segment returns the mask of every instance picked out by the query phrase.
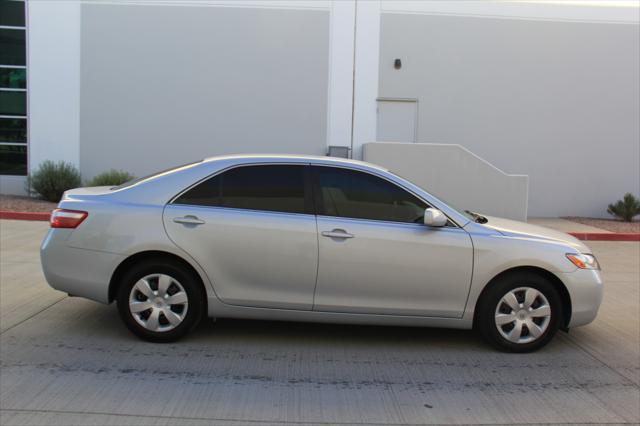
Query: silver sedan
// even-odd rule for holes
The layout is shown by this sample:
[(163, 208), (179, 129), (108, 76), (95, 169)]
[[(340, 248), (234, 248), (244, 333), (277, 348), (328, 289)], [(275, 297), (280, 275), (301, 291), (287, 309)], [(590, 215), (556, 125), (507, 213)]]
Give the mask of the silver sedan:
[(67, 191), (51, 218), (51, 228), (40, 247), (45, 278), (53, 288), (103, 303), (117, 302), (120, 315), (127, 327), (139, 337), (156, 342), (173, 341), (189, 332), (203, 316), (476, 329), (487, 341), (503, 351), (524, 352), (537, 349), (549, 342), (557, 330), (587, 324), (595, 318), (602, 298), (602, 284), (597, 261), (584, 244), (567, 234), (524, 223), (458, 210), (411, 183), (375, 165), (326, 157), (284, 156), (227, 156), (212, 158), (159, 173), (116, 187), (92, 187)]

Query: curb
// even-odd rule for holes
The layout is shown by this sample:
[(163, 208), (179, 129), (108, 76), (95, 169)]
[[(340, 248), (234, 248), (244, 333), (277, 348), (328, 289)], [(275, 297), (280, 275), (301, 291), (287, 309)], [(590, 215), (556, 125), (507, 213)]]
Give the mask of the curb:
[[(573, 232), (567, 233), (583, 241), (625, 241), (630, 242), (640, 241), (640, 233), (595, 233)], [(49, 221), (50, 217), (50, 213), (40, 212), (26, 212), (6, 211), (0, 210), (0, 219), (22, 220), (31, 221)]]
[(49, 221), (51, 213), (41, 212), (24, 212), (6, 211), (0, 210), (0, 219), (26, 220), (29, 221)]
[(582, 233), (570, 232), (569, 234), (581, 240), (586, 241), (640, 241), (640, 233)]

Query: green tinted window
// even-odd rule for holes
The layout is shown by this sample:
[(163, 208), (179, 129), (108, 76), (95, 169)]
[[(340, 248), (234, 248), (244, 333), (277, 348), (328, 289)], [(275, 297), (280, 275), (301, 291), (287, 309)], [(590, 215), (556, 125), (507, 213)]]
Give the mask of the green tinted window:
[(25, 1), (5, 0), (0, 0), (0, 26), (16, 26), (25, 27)]
[(27, 119), (0, 118), (0, 142), (12, 142), (25, 143), (27, 140)]
[[(26, 66), (26, 33), (25, 29), (5, 28), (0, 28), (0, 116), (26, 116), (27, 103), (26, 90), (19, 90), (26, 89), (26, 69), (20, 67)], [(1, 117), (0, 122), (0, 175), (27, 175), (27, 120), (23, 118)], [(0, 27), (24, 27), (26, 22), (25, 17), (25, 2), (17, 0), (0, 0)], [(11, 68), (15, 65), (19, 68)]]
[(5, 29), (0, 29), (0, 65), (26, 65), (25, 30)]
[(26, 69), (4, 68), (0, 67), (0, 88), (26, 88)]
[(27, 149), (26, 145), (0, 145), (0, 175), (27, 175)]
[(26, 115), (26, 92), (0, 91), (0, 115), (19, 115), (23, 116)]

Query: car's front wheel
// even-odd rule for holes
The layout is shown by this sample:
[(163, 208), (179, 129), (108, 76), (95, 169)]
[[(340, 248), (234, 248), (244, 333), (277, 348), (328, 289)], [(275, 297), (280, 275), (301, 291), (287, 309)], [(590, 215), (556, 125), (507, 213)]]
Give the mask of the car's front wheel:
[(558, 292), (552, 283), (537, 274), (524, 272), (509, 274), (490, 286), (480, 300), (477, 309), (476, 325), (485, 340), (501, 350), (512, 352), (528, 352), (536, 350), (547, 344), (553, 337), (557, 331), (562, 317), (562, 304)]
[(127, 327), (136, 335), (146, 340), (157, 342), (168, 342), (177, 340), (189, 332), (199, 321), (203, 313), (204, 303), (204, 298), (198, 278), (190, 271), (176, 263), (163, 261), (146, 261), (133, 267), (124, 275), (119, 287), (117, 302), (120, 315)]

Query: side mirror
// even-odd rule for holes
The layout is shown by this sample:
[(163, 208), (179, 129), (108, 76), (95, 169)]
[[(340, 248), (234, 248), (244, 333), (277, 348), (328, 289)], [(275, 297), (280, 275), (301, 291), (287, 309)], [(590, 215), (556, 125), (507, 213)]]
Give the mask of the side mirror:
[(446, 215), (439, 210), (435, 208), (426, 208), (424, 216), (424, 224), (428, 226), (435, 227), (442, 227), (446, 225), (448, 221)]

